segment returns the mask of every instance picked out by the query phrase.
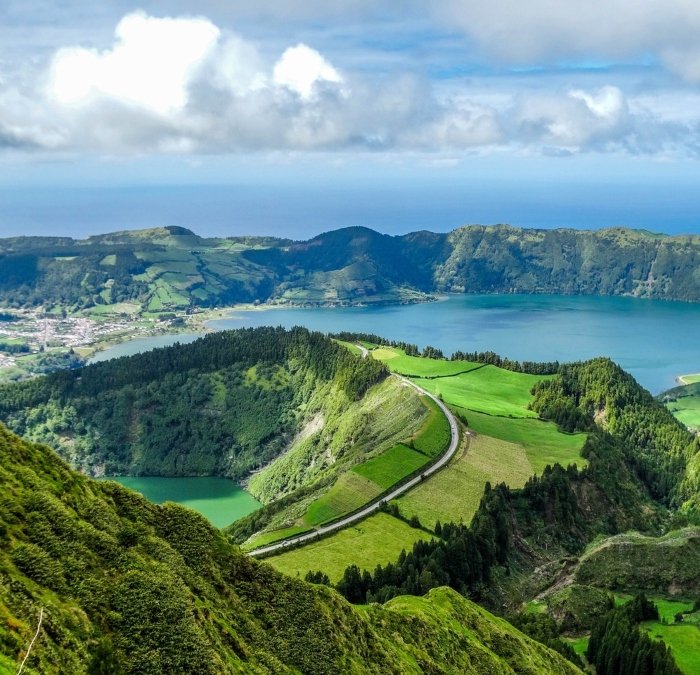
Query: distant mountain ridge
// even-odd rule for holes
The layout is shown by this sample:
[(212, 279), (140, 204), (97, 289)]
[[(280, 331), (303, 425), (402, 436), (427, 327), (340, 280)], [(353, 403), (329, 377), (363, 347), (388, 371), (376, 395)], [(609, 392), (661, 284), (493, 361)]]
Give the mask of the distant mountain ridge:
[(168, 311), (194, 306), (213, 306), (255, 301), (300, 305), (343, 305), (423, 301), (438, 293), (536, 293), (634, 296), (700, 303), (700, 235), (672, 236), (621, 228), (590, 231), (567, 229), (525, 229), (504, 225), (468, 225), (447, 233), (415, 232), (399, 236), (385, 235), (361, 226), (328, 231), (304, 242), (264, 237), (203, 238), (182, 227), (168, 227), (96, 235), (83, 240), (60, 237), (18, 237), (0, 240), (0, 304), (13, 307), (49, 303), (76, 310), (126, 302), (135, 303), (145, 311)]

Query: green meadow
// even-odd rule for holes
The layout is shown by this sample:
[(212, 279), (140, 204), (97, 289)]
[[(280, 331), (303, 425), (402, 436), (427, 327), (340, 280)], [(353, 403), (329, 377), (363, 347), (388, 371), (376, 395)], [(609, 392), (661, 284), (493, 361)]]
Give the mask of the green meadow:
[(397, 500), (401, 513), (407, 517), (417, 516), (423, 526), (433, 528), (438, 520), (442, 522), (470, 522), (479, 505), (487, 480), (492, 483), (505, 482), (511, 487), (521, 487), (534, 472), (523, 446), (486, 436), (479, 435), (469, 439), (446, 467), (427, 479)]
[(451, 439), (451, 432), (449, 423), (445, 415), (436, 403), (430, 398), (426, 396), (421, 396), (421, 400), (430, 412), (429, 416), (423, 425), (411, 439), (410, 444), (416, 450), (430, 457), (434, 457), (441, 454), (448, 446)]
[(379, 495), (383, 490), (376, 482), (352, 470), (341, 475), (329, 490), (322, 496), (311, 503), (303, 519), (307, 525), (320, 525), (359, 508)]
[(685, 622), (677, 624), (673, 623), (666, 625), (659, 622), (646, 622), (642, 625), (651, 638), (661, 640), (670, 647), (675, 661), (681, 671), (687, 675), (697, 675), (700, 671), (700, 626)]
[(293, 526), (283, 529), (277, 530), (270, 532), (262, 532), (256, 535), (242, 545), (241, 548), (247, 551), (255, 549), (277, 541), (305, 533), (313, 529), (308, 526)]
[(527, 409), (532, 397), (530, 392), (535, 383), (541, 380), (542, 376), (529, 375), (508, 371), (489, 365), (460, 375), (433, 379), (421, 378), (412, 378), (417, 384), (431, 393), (440, 397), (448, 404), (493, 415), (509, 417), (537, 417), (536, 413)]
[(303, 520), (305, 524), (314, 526), (327, 522), (359, 508), (423, 466), (446, 449), (450, 440), (450, 430), (448, 421), (440, 409), (429, 397), (421, 396), (421, 401), (431, 412), (417, 432), (404, 443), (398, 443), (383, 453), (354, 466), (351, 470), (341, 475), (331, 488), (323, 495), (311, 503)]
[(309, 571), (322, 569), (334, 583), (340, 579), (347, 566), (354, 563), (363, 569), (372, 571), (379, 564), (383, 565), (395, 561), (403, 549), (410, 550), (417, 540), (430, 538), (429, 534), (422, 530), (413, 528), (404, 522), (385, 513), (377, 513), (350, 527), (345, 528), (329, 536), (288, 552), (264, 559), (279, 570), (292, 576), (303, 576)]
[(686, 396), (680, 397), (673, 401), (666, 404), (668, 408), (677, 419), (690, 429), (700, 429), (700, 394), (696, 393)]
[(482, 434), (505, 441), (518, 444), (524, 448), (532, 468), (532, 474), (540, 474), (547, 465), (558, 463), (564, 466), (575, 463), (582, 469), (587, 463), (580, 453), (586, 439), (586, 433), (569, 434), (560, 432), (554, 423), (532, 418), (502, 418), (467, 410), (457, 410), (466, 418), (468, 426), (478, 434)]
[(360, 475), (374, 483), (384, 490), (389, 488), (403, 478), (427, 463), (427, 456), (403, 444), (398, 444), (382, 454), (354, 467), (352, 472)]
[(385, 363), (391, 371), (409, 377), (439, 377), (450, 376), (476, 369), (481, 368), (482, 364), (463, 361), (451, 361), (411, 356), (406, 355), (402, 350), (396, 348), (378, 347), (372, 351), (372, 357)]
[[(671, 600), (659, 597), (650, 597), (659, 611), (659, 621), (648, 621), (641, 624), (651, 638), (661, 640), (670, 647), (675, 660), (679, 668), (687, 675), (694, 675), (700, 672), (700, 611), (692, 612), (694, 602), (685, 600)], [(615, 604), (624, 604), (634, 597), (629, 594), (615, 594)], [(683, 613), (683, 621), (675, 623), (675, 616), (679, 613)]]

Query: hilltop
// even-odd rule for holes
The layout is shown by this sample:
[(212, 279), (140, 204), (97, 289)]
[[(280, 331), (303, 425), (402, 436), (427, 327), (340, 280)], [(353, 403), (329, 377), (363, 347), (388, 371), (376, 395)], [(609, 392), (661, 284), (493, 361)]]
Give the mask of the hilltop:
[(18, 237), (0, 240), (0, 304), (13, 308), (37, 305), (61, 308), (69, 312), (151, 313), (254, 302), (267, 302), (300, 305), (341, 305), (424, 301), (439, 293), (545, 293), (603, 295), (623, 295), (700, 302), (700, 282), (694, 273), (700, 263), (700, 236), (668, 236), (620, 228), (595, 231), (524, 229), (504, 225), (492, 226), (469, 225), (447, 233), (416, 232), (400, 236), (388, 236), (360, 226), (331, 231), (301, 242), (265, 237), (203, 238), (184, 228), (168, 227), (111, 233), (78, 240), (65, 237)]

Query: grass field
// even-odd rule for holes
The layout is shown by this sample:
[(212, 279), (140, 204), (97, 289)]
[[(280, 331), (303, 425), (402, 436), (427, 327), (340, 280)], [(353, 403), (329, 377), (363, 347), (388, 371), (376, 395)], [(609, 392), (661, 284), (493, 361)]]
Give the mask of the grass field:
[(537, 419), (507, 419), (465, 410), (460, 411), (466, 417), (468, 426), (478, 434), (482, 434), (505, 441), (519, 444), (524, 448), (531, 466), (533, 475), (541, 473), (547, 465), (558, 463), (564, 466), (575, 462), (582, 469), (587, 463), (580, 453), (586, 439), (586, 433), (568, 434), (560, 432), (555, 424)]
[(584, 656), (587, 650), (590, 637), (588, 636), (582, 636), (584, 637), (573, 638), (566, 641), (571, 645), (576, 653), (580, 656)]
[(430, 459), (445, 450), (450, 440), (449, 424), (445, 416), (436, 404), (424, 395), (421, 400), (431, 413), (418, 431), (406, 441), (413, 444), (415, 450), (404, 443), (398, 443), (381, 454), (354, 466), (350, 471), (340, 476), (330, 490), (311, 504), (304, 518), (306, 525), (319, 525), (359, 508), (430, 461)]
[(417, 384), (433, 394), (440, 396), (445, 403), (493, 415), (517, 417), (537, 417), (536, 413), (527, 409), (532, 397), (530, 391), (536, 382), (541, 381), (544, 377), (512, 372), (488, 365), (460, 375), (435, 379), (419, 378), (412, 378)]
[(695, 374), (690, 374), (681, 376), (678, 378), (681, 383), (685, 384), (689, 384), (700, 383), (700, 372)]
[[(670, 600), (659, 597), (650, 597), (659, 611), (660, 621), (652, 621), (644, 622), (642, 626), (652, 638), (661, 640), (670, 647), (675, 660), (680, 669), (687, 675), (694, 675), (700, 672), (700, 613), (696, 612), (684, 617), (684, 621), (680, 623), (674, 623), (675, 615), (680, 612), (687, 612), (692, 610), (693, 602), (682, 600)], [(615, 594), (615, 604), (624, 604), (633, 598), (631, 594)]]
[(362, 352), (358, 346), (352, 343), (344, 341), (338, 340), (333, 340), (343, 346), (351, 352), (357, 356), (361, 356)]
[(321, 497), (311, 503), (303, 521), (308, 525), (318, 525), (355, 510), (379, 495), (383, 490), (378, 484), (354, 471), (348, 471), (340, 476), (333, 486)]
[(644, 622), (643, 627), (653, 639), (660, 639), (671, 648), (674, 659), (681, 670), (687, 675), (697, 675), (700, 671), (700, 626), (691, 624), (677, 624), (665, 625), (658, 622)]
[(306, 526), (294, 526), (270, 532), (264, 532), (256, 535), (240, 547), (244, 550), (250, 550), (264, 546), (270, 543), (304, 533), (309, 531), (313, 528)]
[(371, 481), (384, 490), (389, 488), (403, 478), (427, 463), (428, 459), (425, 455), (403, 444), (398, 444), (382, 454), (354, 467), (351, 473), (355, 473)]
[(479, 505), (487, 480), (492, 483), (505, 482), (512, 487), (521, 487), (534, 472), (523, 446), (482, 435), (469, 439), (468, 446), (459, 450), (448, 466), (428, 478), (405, 495), (396, 500), (403, 515), (407, 517), (417, 516), (424, 526), (433, 528), (436, 521), (469, 523)]
[(687, 427), (691, 429), (700, 429), (700, 395), (694, 395), (684, 396), (666, 404), (668, 408), (676, 418), (680, 421)]
[(362, 569), (373, 570), (377, 565), (395, 561), (403, 549), (410, 550), (416, 540), (429, 538), (428, 534), (421, 530), (412, 528), (404, 522), (384, 513), (378, 513), (363, 520), (354, 526), (346, 528), (330, 536), (297, 549), (265, 559), (280, 571), (292, 576), (303, 576), (310, 570), (323, 570), (334, 583), (340, 579), (346, 567), (351, 564), (356, 564)]
[(422, 396), (421, 399), (424, 404), (430, 411), (430, 415), (412, 439), (414, 449), (430, 457), (434, 457), (444, 452), (450, 443), (451, 437), (451, 432), (449, 423), (446, 417), (440, 408), (433, 400), (426, 396)]
[(385, 363), (391, 371), (405, 376), (424, 377), (439, 377), (450, 376), (480, 368), (482, 364), (460, 361), (450, 361), (411, 356), (407, 356), (402, 350), (388, 347), (380, 347), (372, 351), (372, 357)]

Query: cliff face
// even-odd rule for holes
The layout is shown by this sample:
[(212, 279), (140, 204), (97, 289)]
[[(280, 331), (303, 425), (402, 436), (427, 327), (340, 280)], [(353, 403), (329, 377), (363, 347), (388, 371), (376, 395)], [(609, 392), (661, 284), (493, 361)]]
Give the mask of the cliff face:
[(417, 232), (393, 238), (359, 226), (332, 231), (301, 243), (264, 237), (205, 239), (186, 231), (165, 228), (100, 236), (78, 241), (67, 238), (17, 238), (0, 240), (0, 304), (17, 307), (41, 304), (75, 310), (126, 302), (138, 304), (145, 311), (161, 311), (265, 300), (300, 305), (412, 302), (428, 299), (435, 292), (492, 293), (540, 293), (626, 295), (700, 302), (700, 236), (666, 236), (622, 228), (596, 231), (520, 229), (508, 226), (467, 226), (446, 234)]

